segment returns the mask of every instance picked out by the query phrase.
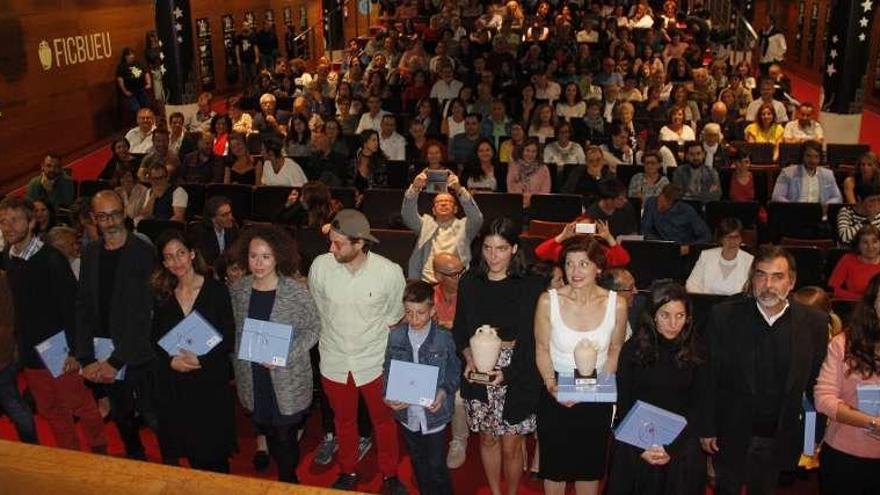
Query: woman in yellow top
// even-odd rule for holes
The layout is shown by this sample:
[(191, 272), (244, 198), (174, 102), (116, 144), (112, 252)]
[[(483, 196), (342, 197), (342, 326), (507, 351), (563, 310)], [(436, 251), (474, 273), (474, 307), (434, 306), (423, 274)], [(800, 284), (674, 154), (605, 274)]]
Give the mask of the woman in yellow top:
[(511, 123), (511, 135), (509, 139), (501, 143), (499, 150), (499, 161), (502, 163), (509, 163), (519, 157), (514, 156), (514, 151), (525, 145), (526, 135), (523, 125), (517, 122)]
[(745, 128), (745, 137), (747, 142), (752, 143), (769, 143), (774, 145), (774, 152), (773, 156), (774, 160), (778, 160), (778, 148), (783, 136), (784, 130), (783, 126), (777, 123), (775, 110), (771, 104), (765, 103), (759, 107), (756, 120)]

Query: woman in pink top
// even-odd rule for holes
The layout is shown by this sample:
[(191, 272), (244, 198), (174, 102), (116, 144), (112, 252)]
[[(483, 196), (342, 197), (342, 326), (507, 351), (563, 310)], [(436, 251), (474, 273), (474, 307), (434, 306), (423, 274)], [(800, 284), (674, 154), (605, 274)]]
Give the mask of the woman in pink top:
[(855, 252), (846, 254), (839, 260), (828, 280), (828, 285), (833, 289), (835, 299), (859, 300), (865, 292), (867, 286), (872, 277), (880, 272), (880, 230), (871, 224), (867, 224), (858, 231), (854, 240)]
[(817, 412), (827, 415), (830, 420), (820, 454), (820, 492), (824, 495), (862, 495), (877, 494), (880, 489), (880, 418), (877, 411), (866, 412), (858, 410), (857, 385), (870, 384), (880, 385), (880, 320), (877, 315), (880, 308), (880, 276), (875, 276), (871, 280), (861, 302), (854, 311), (850, 327), (832, 339), (814, 391)]
[(545, 194), (551, 192), (551, 178), (548, 167), (539, 159), (539, 144), (535, 138), (528, 138), (518, 154), (510, 164), (507, 177), (507, 187), (509, 193), (522, 193), (524, 207), (529, 207), (531, 194)]

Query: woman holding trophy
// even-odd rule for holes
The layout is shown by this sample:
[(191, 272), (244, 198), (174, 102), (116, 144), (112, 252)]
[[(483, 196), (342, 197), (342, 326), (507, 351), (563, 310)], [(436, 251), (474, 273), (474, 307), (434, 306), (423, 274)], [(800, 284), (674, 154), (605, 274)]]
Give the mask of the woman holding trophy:
[(538, 302), (535, 317), (536, 362), (544, 384), (537, 411), (540, 458), (539, 477), (544, 479), (545, 494), (565, 494), (566, 482), (574, 482), (577, 495), (597, 494), (606, 469), (606, 450), (612, 414), (612, 404), (595, 402), (560, 402), (557, 398), (559, 375), (574, 375), (576, 379), (588, 381), (596, 378), (598, 373), (615, 373), (619, 354), (624, 341), (627, 318), (626, 299), (597, 285), (596, 280), (606, 264), (604, 248), (592, 238), (575, 237), (565, 242), (558, 261), (563, 266), (565, 286), (542, 293)]
[(524, 255), (519, 245), (519, 227), (508, 218), (498, 218), (484, 225), (480, 238), (481, 256), (476, 265), (463, 276), (460, 282), (453, 330), (457, 346), (466, 361), (461, 390), (471, 430), (480, 433), (480, 453), (492, 495), (501, 495), (501, 474), (503, 465), (507, 494), (516, 495), (523, 470), (522, 447), (524, 436), (535, 431), (535, 410), (540, 384), (534, 361), (534, 335), (532, 326), (535, 305), (543, 287), (543, 278), (527, 273)]

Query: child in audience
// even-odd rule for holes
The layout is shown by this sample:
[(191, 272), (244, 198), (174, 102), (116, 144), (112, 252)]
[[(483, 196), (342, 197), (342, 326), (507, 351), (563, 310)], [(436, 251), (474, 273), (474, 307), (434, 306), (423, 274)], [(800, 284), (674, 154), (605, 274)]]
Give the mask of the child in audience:
[(404, 291), (405, 321), (391, 330), (388, 341), (384, 369), (386, 392), (391, 360), (410, 362), (439, 367), (436, 396), (434, 402), (430, 406), (412, 405), (386, 399), (386, 403), (394, 412), (395, 419), (399, 422), (411, 458), (419, 492), (435, 495), (452, 494), (452, 485), (446, 462), (446, 425), (451, 421), (454, 408), (454, 400), (459, 384), (461, 367), (451, 332), (443, 331), (436, 321), (432, 285), (422, 281), (410, 281)]

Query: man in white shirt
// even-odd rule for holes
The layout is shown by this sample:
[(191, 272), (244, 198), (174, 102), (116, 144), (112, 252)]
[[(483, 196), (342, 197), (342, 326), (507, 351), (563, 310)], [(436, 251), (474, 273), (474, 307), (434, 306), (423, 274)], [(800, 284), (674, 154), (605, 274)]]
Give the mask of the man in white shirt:
[(446, 64), (439, 68), (440, 79), (435, 82), (430, 92), (430, 97), (438, 101), (440, 109), (446, 101), (458, 98), (460, 90), (463, 86), (462, 82), (453, 78), (453, 69), (451, 65)]
[(760, 98), (755, 100), (747, 106), (746, 116), (746, 120), (753, 122), (756, 120), (758, 110), (762, 104), (767, 103), (773, 105), (776, 116), (776, 122), (783, 125), (789, 120), (787, 109), (783, 103), (774, 98), (774, 94), (776, 89), (773, 80), (769, 79), (763, 79), (760, 84)]
[(535, 83), (535, 98), (541, 100), (547, 100), (549, 104), (553, 105), (560, 97), (561, 92), (561, 88), (559, 84), (549, 78), (546, 72), (542, 72), (537, 75)]
[(358, 448), (357, 414), (359, 394), (365, 402), (376, 434), (379, 468), (384, 478), (383, 493), (405, 494), (406, 490), (397, 477), (399, 456), (398, 433), (390, 410), (383, 402), (383, 368), (389, 328), (399, 322), (404, 315), (402, 299), (405, 281), (401, 267), (380, 255), (370, 252), (370, 247), (379, 241), (370, 233), (370, 224), (363, 214), (354, 209), (344, 209), (335, 216), (329, 229), (330, 252), (316, 257), (309, 272), (309, 286), (321, 318), (320, 367), (322, 385), (334, 413), (334, 422), (339, 445), (339, 459), (341, 473), (333, 485), (334, 489), (353, 490), (358, 480), (356, 469)]
[(789, 122), (785, 125), (783, 137), (784, 142), (789, 143), (800, 143), (811, 140), (821, 142), (824, 140), (824, 133), (821, 124), (813, 119), (814, 108), (812, 104), (808, 102), (802, 102), (798, 109), (798, 119)]
[(137, 112), (137, 126), (126, 133), (125, 137), (128, 141), (130, 145), (130, 153), (137, 154), (145, 154), (153, 148), (152, 135), (155, 128), (155, 116), (151, 109), (144, 107)]
[(787, 46), (785, 36), (783, 32), (776, 28), (774, 18), (769, 16), (767, 26), (761, 32), (759, 36), (759, 47), (760, 51), (759, 64), (762, 70), (762, 75), (767, 74), (767, 70), (771, 64), (777, 63), (782, 64), (787, 50)]
[(356, 130), (356, 134), (359, 134), (365, 130), (373, 130), (377, 132), (381, 132), (381, 123), (384, 116), (390, 113), (381, 109), (381, 99), (377, 96), (369, 96), (367, 100), (367, 111), (361, 116)]
[(381, 129), (379, 134), (380, 148), (384, 153), (389, 161), (405, 161), (406, 140), (400, 134), (396, 132), (396, 118), (391, 114), (386, 114), (382, 117), (381, 124)]

